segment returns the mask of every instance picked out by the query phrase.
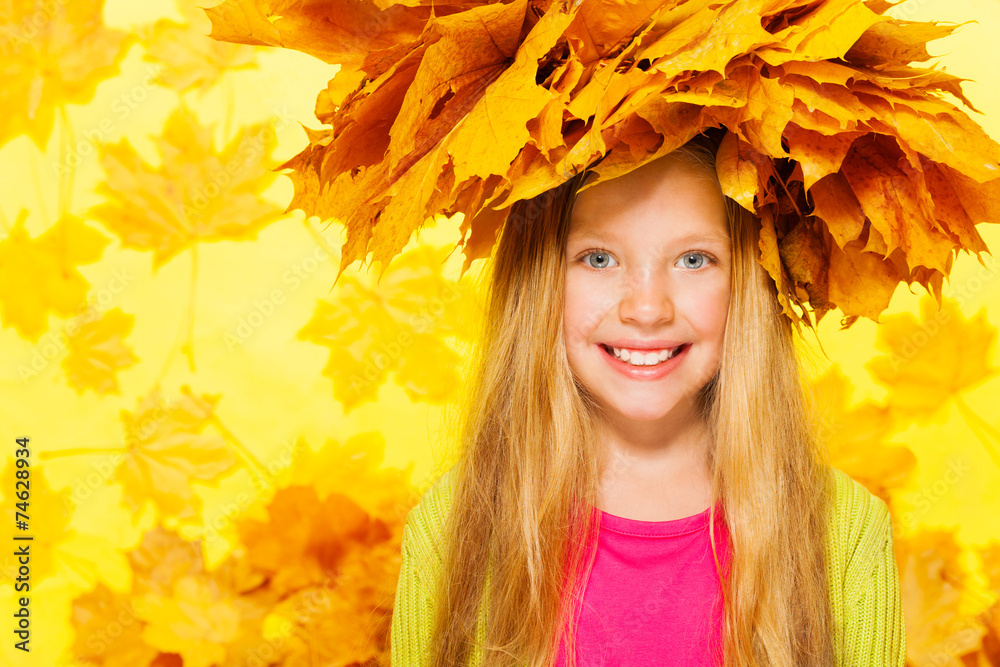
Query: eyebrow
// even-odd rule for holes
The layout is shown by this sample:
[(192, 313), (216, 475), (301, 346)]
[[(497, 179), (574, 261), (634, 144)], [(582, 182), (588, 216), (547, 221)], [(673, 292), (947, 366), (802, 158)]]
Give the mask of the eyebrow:
[[(709, 233), (695, 233), (689, 234), (675, 240), (677, 244), (697, 243), (719, 243), (728, 247), (731, 242), (728, 236), (714, 232)], [(617, 240), (617, 236), (613, 234), (609, 234), (596, 230), (570, 232), (568, 240), (577, 242), (585, 240), (594, 240), (602, 242), (613, 242)]]

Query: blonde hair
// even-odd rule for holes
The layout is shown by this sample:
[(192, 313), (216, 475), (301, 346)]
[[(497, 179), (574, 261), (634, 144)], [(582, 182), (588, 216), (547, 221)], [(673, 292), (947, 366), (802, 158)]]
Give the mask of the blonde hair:
[[(597, 403), (574, 376), (568, 363), (562, 329), (565, 269), (564, 251), (573, 201), (588, 172), (583, 172), (555, 189), (515, 205), (502, 231), (491, 262), (482, 328), (457, 429), (459, 441), (454, 494), (448, 520), (430, 660), (434, 667), (467, 665), (476, 640), (477, 610), (485, 595), (488, 618), (481, 666), (549, 667), (562, 638), (566, 641), (566, 665), (575, 666), (573, 622), (595, 552), (600, 513), (595, 511), (599, 476), (597, 435), (601, 422)], [(825, 535), (834, 489), (826, 454), (813, 431), (790, 323), (781, 313), (773, 283), (758, 260), (758, 223), (754, 216), (726, 197), (732, 252), (732, 290), (719, 371), (700, 391), (701, 409), (713, 437), (708, 455), (714, 500), (722, 499), (724, 518), (710, 511), (711, 546), (724, 593), (724, 666), (833, 666), (832, 621), (826, 574)], [(718, 183), (714, 164), (716, 140), (705, 133), (673, 152), (698, 164)], [(713, 534), (722, 520), (733, 551), (728, 573), (722, 571)]]

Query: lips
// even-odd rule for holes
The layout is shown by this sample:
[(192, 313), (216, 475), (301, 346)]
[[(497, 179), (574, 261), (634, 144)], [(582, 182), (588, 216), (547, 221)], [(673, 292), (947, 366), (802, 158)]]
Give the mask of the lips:
[(612, 368), (626, 377), (637, 380), (657, 380), (666, 376), (681, 363), (691, 345), (686, 343), (680, 344), (680, 348), (675, 355), (667, 360), (651, 366), (635, 366), (614, 356), (613, 351), (604, 343), (598, 345), (603, 349), (605, 357)]

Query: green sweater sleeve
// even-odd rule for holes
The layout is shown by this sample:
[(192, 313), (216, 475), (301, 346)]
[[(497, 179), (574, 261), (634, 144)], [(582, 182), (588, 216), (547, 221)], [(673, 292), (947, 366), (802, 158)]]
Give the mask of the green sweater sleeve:
[(429, 648), (435, 613), (433, 590), (442, 570), (445, 520), (451, 504), (451, 469), (433, 483), (407, 515), (403, 531), (401, 551), (401, 563), (390, 630), (390, 655), (391, 667), (424, 667), (430, 663)]
[(433, 615), (432, 601), (429, 594), (428, 582), (418, 571), (419, 562), (414, 553), (414, 530), (411, 525), (411, 519), (414, 515), (412, 509), (404, 526), (401, 553), (401, 567), (396, 592), (390, 632), (390, 645), (391, 667), (420, 667), (429, 663), (425, 653), (428, 647)]
[(895, 556), (891, 516), (886, 503), (852, 480), (855, 489), (854, 498), (841, 509), (846, 516), (841, 517), (848, 532), (848, 543), (853, 547), (847, 555), (843, 589), (843, 616), (844, 622), (842, 664), (851, 667), (903, 667), (905, 663), (905, 628), (898, 571)]

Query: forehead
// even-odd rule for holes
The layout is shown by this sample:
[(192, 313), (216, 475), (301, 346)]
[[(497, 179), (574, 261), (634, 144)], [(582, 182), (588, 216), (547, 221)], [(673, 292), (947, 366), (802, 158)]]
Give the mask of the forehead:
[(569, 233), (571, 241), (585, 236), (599, 240), (615, 240), (621, 229), (634, 234), (641, 228), (685, 239), (729, 243), (728, 217), (725, 201), (716, 177), (702, 165), (668, 155), (619, 177), (598, 183), (578, 194), (572, 209)]

